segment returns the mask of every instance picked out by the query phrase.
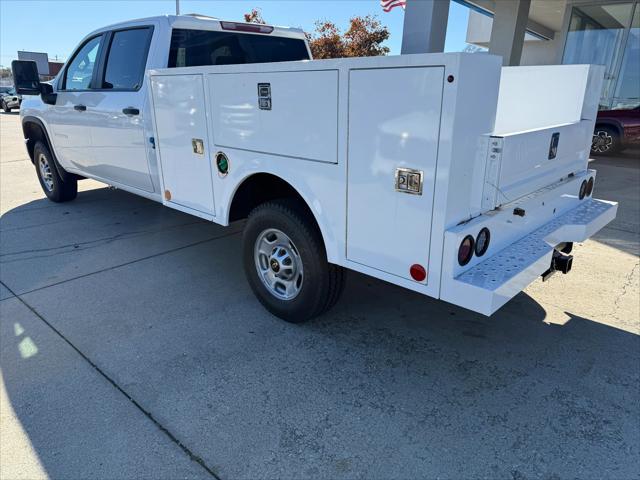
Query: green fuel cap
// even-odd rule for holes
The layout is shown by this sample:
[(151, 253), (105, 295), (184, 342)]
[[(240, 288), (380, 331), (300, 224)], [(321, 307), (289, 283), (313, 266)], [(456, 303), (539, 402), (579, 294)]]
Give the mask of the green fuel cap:
[(226, 155), (222, 152), (218, 152), (216, 155), (216, 164), (218, 171), (221, 176), (225, 176), (228, 174), (229, 168), (229, 161)]

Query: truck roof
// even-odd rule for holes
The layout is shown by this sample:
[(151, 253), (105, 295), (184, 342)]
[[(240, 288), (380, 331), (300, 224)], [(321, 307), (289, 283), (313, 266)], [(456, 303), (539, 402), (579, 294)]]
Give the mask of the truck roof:
[[(240, 24), (246, 24), (246, 22), (239, 22), (221, 19), (201, 14), (193, 13), (192, 14), (176, 15), (162, 15), (129, 20), (105, 26), (98, 29), (90, 33), (89, 36), (106, 30), (127, 27), (133, 25), (139, 25), (146, 22), (167, 22), (170, 29), (175, 27), (184, 28), (195, 28), (209, 30), (222, 30), (221, 22), (228, 22)], [(271, 35), (276, 36), (302, 38), (306, 38), (302, 29), (283, 26), (277, 26), (267, 25), (273, 28)], [(250, 34), (258, 34), (260, 33), (242, 32)]]

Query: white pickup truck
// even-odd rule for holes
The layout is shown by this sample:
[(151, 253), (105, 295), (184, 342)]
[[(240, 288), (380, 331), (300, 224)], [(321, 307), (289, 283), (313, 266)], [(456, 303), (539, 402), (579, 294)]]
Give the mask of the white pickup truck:
[(616, 217), (617, 204), (592, 198), (595, 171), (588, 169), (588, 158), (603, 73), (602, 67), (586, 65), (502, 68), (500, 58), (484, 54), (432, 54), (313, 61), (302, 30), (222, 21), (202, 16), (164, 16), (131, 21), (94, 31), (82, 41), (52, 84), (40, 84), (34, 62), (13, 62), (17, 90), (25, 96), (20, 113), (27, 149), (46, 196), (57, 202), (75, 199), (78, 179), (89, 177), (222, 225), (246, 218), (242, 250), (245, 271), (251, 288), (268, 311), (290, 322), (300, 322), (320, 314), (338, 301), (346, 267), (489, 316), (538, 277), (571, 270), (571, 243), (584, 241)]

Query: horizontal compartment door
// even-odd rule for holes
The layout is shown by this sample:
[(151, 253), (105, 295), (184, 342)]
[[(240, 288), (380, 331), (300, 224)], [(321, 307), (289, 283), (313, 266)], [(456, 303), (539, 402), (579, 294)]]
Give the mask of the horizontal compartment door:
[[(347, 259), (404, 278), (411, 279), (410, 269), (413, 264), (419, 264), (427, 270), (427, 282), (433, 200), (444, 71), (443, 67), (422, 67), (416, 68), (368, 69), (350, 71), (349, 85), (348, 203), (347, 210)], [(422, 179), (421, 191), (412, 193), (405, 187), (416, 180), (416, 175)]]
[(336, 70), (319, 71), (273, 72), (254, 73), (210, 74), (209, 81), (215, 142), (218, 146), (337, 164), (338, 74)]
[(164, 203), (169, 205), (174, 204), (210, 215), (215, 215), (211, 168), (211, 158), (208, 142), (206, 116), (205, 110), (206, 106), (202, 75), (169, 75), (152, 77), (152, 86), (155, 118), (157, 133), (157, 146), (160, 158), (164, 191), (163, 195)]
[(570, 174), (586, 170), (588, 161), (593, 133), (593, 121), (584, 120), (576, 123), (506, 135), (502, 137), (493, 137), (492, 140), (500, 143), (501, 163), (498, 179), (491, 179), (487, 188), (491, 189), (491, 185), (497, 186), (497, 205), (508, 203), (554, 183)]

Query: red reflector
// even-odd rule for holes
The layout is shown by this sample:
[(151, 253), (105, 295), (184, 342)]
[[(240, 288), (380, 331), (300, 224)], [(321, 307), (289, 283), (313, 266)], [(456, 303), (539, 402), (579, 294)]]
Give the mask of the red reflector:
[(239, 31), (255, 33), (260, 33), (267, 34), (271, 33), (274, 29), (274, 27), (260, 24), (247, 24), (243, 23), (227, 22), (224, 21), (220, 22), (222, 29), (227, 30)]
[(420, 282), (426, 279), (426, 271), (424, 267), (419, 264), (413, 264), (410, 268), (410, 274), (413, 279)]

